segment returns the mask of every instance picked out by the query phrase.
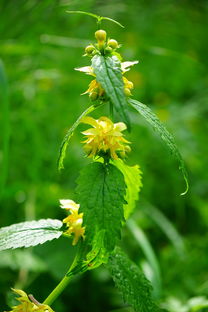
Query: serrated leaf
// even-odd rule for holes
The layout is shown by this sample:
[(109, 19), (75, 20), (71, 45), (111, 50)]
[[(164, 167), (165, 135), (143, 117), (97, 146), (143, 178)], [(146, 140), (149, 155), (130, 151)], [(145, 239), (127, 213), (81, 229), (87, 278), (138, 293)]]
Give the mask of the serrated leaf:
[(13, 249), (23, 247), (28, 247), (35, 246), (39, 244), (42, 244), (48, 241), (59, 238), (63, 233), (61, 229), (63, 224), (60, 220), (52, 219), (42, 219), (37, 221), (29, 221), (11, 225), (0, 229), (0, 251), (9, 249)]
[(175, 141), (173, 137), (168, 131), (151, 109), (142, 103), (136, 100), (130, 99), (129, 100), (130, 105), (140, 113), (153, 128), (160, 136), (169, 148), (179, 163), (179, 168), (181, 171), (183, 175), (184, 181), (185, 179), (186, 188), (184, 192), (180, 195), (185, 195), (188, 191), (189, 187), (188, 180), (188, 176), (185, 167), (184, 162), (178, 149), (176, 145)]
[(116, 56), (109, 56), (95, 55), (92, 59), (92, 67), (94, 72), (96, 76), (96, 80), (100, 83), (112, 103), (123, 121), (130, 127), (129, 119), (127, 113), (128, 104), (124, 92), (124, 86), (121, 67), (121, 63)]
[(80, 211), (84, 213), (83, 220), (86, 227), (86, 238), (92, 246), (94, 238), (100, 231), (104, 231), (103, 243), (103, 247), (108, 251), (112, 250), (120, 237), (121, 223), (124, 219), (123, 212), (123, 205), (125, 202), (124, 198), (126, 190), (126, 187), (122, 173), (114, 166), (110, 164), (107, 165), (102, 163), (95, 162), (90, 164), (82, 170), (78, 179), (77, 195), (80, 206)]
[(136, 264), (131, 261), (128, 257), (120, 248), (116, 247), (112, 253), (109, 258), (108, 267), (116, 286), (120, 291), (122, 295), (125, 302), (133, 306), (134, 310), (137, 312), (158, 312), (159, 310), (153, 301), (151, 296), (152, 288), (149, 282)]
[(94, 269), (98, 267), (103, 263), (107, 263), (109, 255), (109, 253), (104, 246), (105, 230), (103, 230), (96, 233), (93, 239), (92, 246), (91, 250), (89, 252), (89, 246), (87, 246), (87, 241), (83, 242), (82, 249), (88, 249), (81, 253), (80, 261), (78, 261), (76, 265), (67, 275), (70, 276), (78, 274), (76, 273), (81, 273)]
[(128, 219), (130, 215), (133, 211), (135, 207), (136, 203), (136, 202), (139, 198), (139, 193), (142, 186), (141, 177), (142, 172), (141, 171), (139, 165), (131, 166), (126, 165), (121, 159), (117, 159), (119, 160), (113, 160), (113, 164), (121, 171), (124, 176), (124, 178), (126, 185), (127, 186), (125, 199), (127, 203), (124, 206), (124, 215), (125, 219)]
[(104, 248), (105, 231), (106, 230), (102, 230), (98, 232), (94, 237), (92, 245), (93, 246), (91, 251), (87, 254), (85, 263), (87, 264), (88, 268), (88, 270), (93, 269), (99, 266), (104, 263), (107, 263), (108, 259), (108, 253), (105, 247)]
[(59, 150), (58, 164), (58, 168), (59, 170), (64, 169), (64, 167), (63, 162), (66, 155), (66, 151), (70, 140), (73, 135), (73, 134), (75, 130), (79, 125), (80, 124), (83, 117), (84, 117), (96, 109), (97, 108), (93, 105), (92, 105), (83, 112), (72, 126), (67, 132), (67, 133), (64, 138), (61, 144), (60, 151)]

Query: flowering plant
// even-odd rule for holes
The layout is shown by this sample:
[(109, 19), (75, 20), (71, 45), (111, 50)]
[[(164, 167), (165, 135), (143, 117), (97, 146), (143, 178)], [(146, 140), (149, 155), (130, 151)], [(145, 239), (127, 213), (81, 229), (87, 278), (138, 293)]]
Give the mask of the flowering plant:
[[(131, 150), (130, 143), (125, 137), (124, 131), (132, 129), (129, 114), (129, 108), (132, 107), (148, 121), (161, 136), (178, 160), (187, 186), (185, 193), (188, 188), (187, 176), (182, 159), (172, 136), (164, 127), (156, 116), (148, 107), (132, 98), (133, 83), (123, 75), (138, 61), (122, 61), (122, 56), (118, 51), (120, 44), (114, 39), (108, 37), (106, 32), (100, 28), (100, 24), (103, 19), (111, 20), (122, 26), (117, 22), (105, 17), (101, 17), (90, 13), (90, 15), (97, 19), (99, 29), (95, 33), (96, 43), (92, 43), (85, 48), (85, 55), (91, 59), (91, 65), (75, 69), (94, 77), (87, 90), (82, 94), (87, 94), (91, 102), (91, 106), (87, 108), (68, 131), (61, 145), (58, 166), (60, 170), (64, 168), (63, 162), (70, 139), (80, 123), (87, 124), (92, 127), (83, 132), (83, 147), (87, 157), (91, 158), (91, 163), (84, 167), (78, 178), (75, 194), (76, 202), (71, 199), (60, 199), (60, 206), (68, 213), (64, 220), (44, 219), (16, 224), (0, 229), (0, 250), (4, 250), (14, 248), (34, 246), (59, 237), (63, 235), (72, 239), (72, 245), (77, 245), (77, 253), (73, 262), (65, 276), (57, 286), (41, 304), (31, 295), (27, 295), (23, 290), (13, 290), (19, 297), (20, 304), (12, 308), (12, 312), (29, 311), (53, 311), (50, 307), (69, 283), (73, 276), (95, 268), (102, 264), (106, 264), (117, 286), (122, 293), (125, 301), (132, 305), (135, 311), (159, 311), (151, 296), (151, 286), (149, 282), (140, 270), (118, 246), (121, 235), (122, 227), (133, 211), (142, 185), (141, 178), (141, 171), (138, 165), (132, 166), (126, 165), (126, 157)], [(110, 108), (108, 116), (102, 116), (96, 119), (88, 115), (103, 105)], [(120, 122), (114, 122), (115, 118)]]

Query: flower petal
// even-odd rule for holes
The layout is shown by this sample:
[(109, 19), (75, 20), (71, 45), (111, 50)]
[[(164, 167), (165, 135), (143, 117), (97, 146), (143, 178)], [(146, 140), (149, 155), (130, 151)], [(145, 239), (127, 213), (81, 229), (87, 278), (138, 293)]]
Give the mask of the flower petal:
[(97, 121), (93, 118), (88, 116), (84, 117), (81, 119), (81, 121), (82, 123), (91, 125), (91, 126), (95, 127), (99, 126), (98, 125)]
[(78, 71), (86, 73), (88, 75), (94, 76), (95, 78), (95, 74), (93, 72), (93, 68), (90, 66), (86, 66), (79, 68), (75, 68), (76, 71)]
[(130, 67), (134, 65), (139, 63), (139, 61), (125, 61), (127, 62), (122, 62), (121, 65), (122, 72), (124, 73), (130, 70), (129, 66)]

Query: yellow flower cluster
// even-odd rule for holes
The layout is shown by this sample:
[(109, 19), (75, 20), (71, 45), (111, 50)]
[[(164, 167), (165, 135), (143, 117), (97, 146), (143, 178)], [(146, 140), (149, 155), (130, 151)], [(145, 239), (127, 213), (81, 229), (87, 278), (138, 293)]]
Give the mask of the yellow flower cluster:
[(82, 237), (84, 240), (85, 227), (82, 227), (83, 219), (83, 213), (78, 213), (80, 205), (75, 203), (73, 200), (66, 199), (62, 199), (61, 201), (60, 199), (60, 207), (70, 212), (70, 216), (69, 214), (63, 221), (67, 226), (68, 228), (65, 233), (65, 234), (69, 235), (74, 234), (72, 245), (76, 245), (80, 237)]
[(84, 149), (89, 157), (93, 157), (97, 155), (101, 156), (108, 153), (110, 157), (114, 159), (118, 159), (118, 152), (120, 157), (125, 157), (125, 154), (131, 150), (127, 143), (131, 143), (123, 137), (122, 131), (126, 129), (126, 125), (122, 122), (116, 123), (114, 124), (109, 118), (105, 117), (101, 117), (97, 120), (91, 117), (83, 117), (82, 122), (90, 125), (94, 127), (82, 132), (87, 138), (83, 143), (85, 142)]
[[(88, 88), (83, 94), (89, 94), (90, 99), (93, 101), (98, 100), (96, 99), (100, 98), (104, 97), (105, 92), (101, 85), (97, 81), (96, 79), (95, 79), (91, 81)], [(132, 90), (134, 86), (132, 82), (127, 79), (127, 78), (123, 76), (124, 90), (125, 95), (127, 96), (131, 96), (131, 90)], [(130, 67), (138, 63), (138, 61), (131, 61), (133, 62), (128, 61), (126, 62), (122, 62), (121, 65), (122, 74), (130, 70)], [(91, 66), (86, 66), (79, 68), (75, 68), (75, 70), (86, 73), (86, 74), (91, 76), (96, 77)]]
[(28, 295), (22, 290), (17, 289), (13, 289), (13, 292), (20, 296), (16, 299), (21, 303), (19, 305), (12, 307), (12, 310), (8, 312), (55, 312), (47, 305), (38, 303), (35, 299), (30, 299)]

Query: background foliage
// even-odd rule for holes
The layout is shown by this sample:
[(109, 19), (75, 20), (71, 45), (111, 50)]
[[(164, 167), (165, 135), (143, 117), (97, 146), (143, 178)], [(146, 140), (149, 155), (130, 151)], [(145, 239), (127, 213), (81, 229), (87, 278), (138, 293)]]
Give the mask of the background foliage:
[[(178, 165), (171, 157), (166, 147), (140, 116), (132, 110), (131, 119), (133, 126), (128, 138), (132, 143), (132, 152), (128, 160), (129, 165), (139, 164), (143, 173), (143, 186), (138, 207), (131, 220), (123, 232), (122, 244), (132, 260), (139, 264), (153, 284), (155, 297), (161, 301), (164, 308), (174, 312), (192, 311), (193, 299), (199, 306), (208, 294), (207, 252), (208, 240), (207, 232), (208, 218), (207, 206), (208, 180), (208, 146), (206, 142), (208, 129), (207, 56), (207, 1), (142, 0), (86, 1), (50, 1), (26, 0), (14, 1), (0, 0), (0, 7), (0, 66), (0, 131), (0, 182), (1, 210), (0, 227), (21, 221), (44, 218), (64, 218), (63, 212), (58, 207), (58, 198), (73, 198), (78, 171), (89, 162), (84, 157), (80, 142), (81, 136), (78, 131), (71, 140), (65, 163), (65, 169), (60, 175), (57, 171), (57, 161), (60, 144), (67, 130), (89, 103), (87, 96), (78, 96), (87, 89), (90, 78), (74, 71), (74, 67), (88, 65), (88, 59), (81, 57), (85, 45), (94, 40), (95, 22), (89, 17), (65, 14), (65, 10), (85, 10), (116, 19), (126, 26), (125, 30), (104, 20), (103, 25), (110, 36), (123, 44), (121, 50), (125, 60), (140, 60), (139, 65), (135, 66), (127, 76), (135, 85), (134, 98), (149, 105), (173, 134), (187, 166), (190, 182), (190, 192), (184, 197), (178, 196), (184, 189), (184, 182), (178, 170)], [(11, 303), (10, 287), (23, 288), (41, 301), (45, 298), (65, 272), (75, 252), (65, 238), (33, 248), (0, 253), (0, 295), (1, 309), (7, 309), (7, 303)], [(111, 280), (107, 269), (103, 267), (77, 278), (54, 305), (56, 311), (111, 311), (123, 306), (122, 299)], [(107, 112), (104, 108), (93, 113), (95, 117)], [(127, 307), (122, 311), (131, 311)]]

